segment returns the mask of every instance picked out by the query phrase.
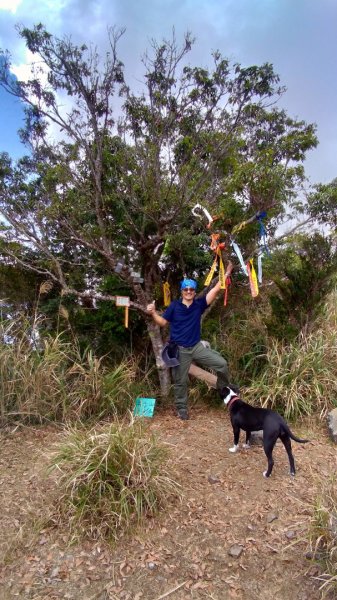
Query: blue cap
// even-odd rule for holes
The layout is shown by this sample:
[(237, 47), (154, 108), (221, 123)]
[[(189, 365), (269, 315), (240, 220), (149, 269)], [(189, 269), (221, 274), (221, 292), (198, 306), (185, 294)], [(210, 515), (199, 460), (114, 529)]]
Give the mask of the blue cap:
[(182, 290), (188, 287), (193, 288), (195, 291), (197, 287), (197, 283), (195, 280), (186, 278), (182, 280), (180, 288)]

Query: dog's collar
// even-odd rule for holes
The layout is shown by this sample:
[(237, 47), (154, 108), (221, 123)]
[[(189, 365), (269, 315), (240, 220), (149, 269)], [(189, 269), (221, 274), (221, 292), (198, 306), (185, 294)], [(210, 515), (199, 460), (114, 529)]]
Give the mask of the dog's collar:
[(235, 401), (240, 399), (239, 398), (239, 397), (235, 395), (236, 396), (233, 396), (227, 404), (227, 408), (230, 409), (230, 408)]
[(227, 406), (229, 409), (233, 402), (234, 402), (239, 399), (239, 398), (232, 389), (230, 391), (226, 397), (224, 398), (224, 402)]

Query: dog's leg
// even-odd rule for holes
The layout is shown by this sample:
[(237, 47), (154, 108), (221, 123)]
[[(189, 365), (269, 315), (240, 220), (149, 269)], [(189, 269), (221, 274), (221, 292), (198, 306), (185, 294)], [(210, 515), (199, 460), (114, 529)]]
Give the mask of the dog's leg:
[(234, 442), (234, 443), (233, 447), (229, 448), (229, 451), (232, 453), (236, 453), (239, 449), (239, 442), (240, 432), (240, 428), (236, 426), (233, 426)]
[(248, 431), (246, 433), (246, 440), (244, 444), (243, 443), (243, 448), (248, 449), (250, 448), (250, 443), (251, 433), (252, 432)]
[(296, 473), (293, 454), (292, 452), (291, 441), (288, 435), (284, 433), (280, 435), (280, 438), (286, 450), (289, 459), (290, 469), (290, 474), (291, 476), (295, 476), (295, 471)]
[(266, 440), (264, 436), (263, 444), (265, 453), (267, 457), (268, 462), (268, 466), (266, 471), (263, 472), (263, 477), (268, 478), (271, 474), (273, 469), (274, 463), (272, 452), (276, 442), (277, 438), (276, 439), (272, 438), (267, 439)]

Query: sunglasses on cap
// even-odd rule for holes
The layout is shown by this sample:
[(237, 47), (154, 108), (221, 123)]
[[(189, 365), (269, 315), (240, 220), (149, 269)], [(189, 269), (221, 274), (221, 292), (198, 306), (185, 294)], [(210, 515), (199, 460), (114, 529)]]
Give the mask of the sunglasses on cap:
[(181, 291), (188, 292), (195, 292), (195, 289), (190, 287), (186, 287)]

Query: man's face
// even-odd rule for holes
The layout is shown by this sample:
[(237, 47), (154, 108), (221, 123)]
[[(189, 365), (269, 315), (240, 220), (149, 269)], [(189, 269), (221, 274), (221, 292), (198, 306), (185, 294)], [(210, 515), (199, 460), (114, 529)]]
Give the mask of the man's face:
[(195, 289), (194, 289), (190, 287), (187, 287), (182, 290), (182, 292), (183, 298), (188, 299), (193, 299), (195, 295), (196, 292)]

